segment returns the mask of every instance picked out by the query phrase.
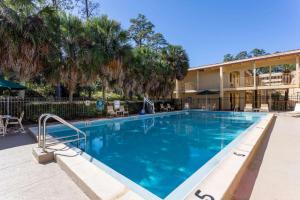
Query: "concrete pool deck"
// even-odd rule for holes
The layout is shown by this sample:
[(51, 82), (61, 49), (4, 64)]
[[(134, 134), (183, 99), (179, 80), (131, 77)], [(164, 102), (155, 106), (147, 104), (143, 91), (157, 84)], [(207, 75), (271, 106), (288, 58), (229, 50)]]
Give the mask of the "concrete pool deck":
[[(299, 170), (300, 166), (300, 118), (289, 117), (279, 114), (273, 126), (265, 137), (261, 146), (254, 157), (254, 159), (248, 167), (231, 199), (242, 200), (250, 199), (254, 200), (267, 199), (265, 200), (282, 199), (294, 200), (299, 199), (300, 191), (300, 174)], [(32, 155), (32, 147), (37, 146), (28, 134), (21, 134), (19, 135), (9, 135), (5, 137), (0, 137), (0, 199), (17, 200), (21, 199), (25, 200), (46, 199), (51, 199), (66, 200), (71, 199), (78, 200), (82, 199), (84, 200), (88, 198), (71, 179), (56, 163), (51, 163), (44, 165), (38, 164), (34, 159)], [(200, 199), (195, 196), (195, 200)]]
[(62, 169), (55, 163), (50, 163), (43, 165), (37, 163), (32, 154), (32, 148), (37, 145), (34, 140), (27, 134), (12, 134), (4, 137), (0, 137), (0, 199), (11, 200), (87, 200), (89, 199)]
[(246, 172), (243, 177), (238, 188), (231, 199), (244, 200), (248, 199), (253, 200), (259, 200), (263, 199), (268, 200), (286, 199), (291, 200), (298, 200), (300, 195), (300, 151), (300, 118), (290, 117), (279, 113), (273, 127), (266, 136), (261, 147), (258, 151), (254, 159), (248, 167)]

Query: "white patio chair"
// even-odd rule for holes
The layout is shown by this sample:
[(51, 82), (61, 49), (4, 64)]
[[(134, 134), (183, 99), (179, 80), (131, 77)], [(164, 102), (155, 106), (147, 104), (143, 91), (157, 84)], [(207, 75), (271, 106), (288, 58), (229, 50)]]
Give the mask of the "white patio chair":
[(168, 109), (169, 108), (165, 107), (164, 106), (161, 102), (160, 107), (160, 111), (168, 111)]
[(269, 112), (269, 108), (268, 104), (261, 104), (261, 106), (259, 110), (261, 112)]
[(252, 104), (246, 104), (244, 108), (244, 112), (252, 112), (253, 110)]
[(185, 103), (184, 105), (184, 109), (187, 109), (185, 110), (190, 109), (189, 103)]
[(5, 136), (6, 134), (6, 127), (5, 127), (3, 119), (2, 119), (0, 115), (0, 136)]
[(216, 111), (217, 109), (217, 107), (215, 103), (212, 105), (212, 111)]
[(174, 111), (175, 110), (174, 107), (172, 107), (168, 102), (167, 107), (167, 109), (170, 111)]
[(107, 114), (110, 116), (117, 116), (117, 114), (113, 108), (113, 106), (107, 106)]
[(120, 112), (124, 117), (124, 115), (128, 115), (129, 117), (129, 111), (124, 109), (126, 108), (122, 105), (121, 105), (119, 109), (120, 110), (116, 112), (119, 113)]
[(288, 114), (295, 117), (300, 116), (300, 103), (296, 103), (294, 110), (294, 111), (289, 112), (286, 114)]
[(22, 122), (24, 115), (24, 111), (22, 111), (19, 118), (17, 117), (11, 117), (7, 118), (7, 121), (5, 126), (7, 127), (9, 125), (19, 125), (21, 130), (23, 131), (21, 132), (25, 132), (25, 130), (22, 124)]
[(234, 112), (238, 112), (239, 110), (239, 105), (237, 103), (234, 107)]

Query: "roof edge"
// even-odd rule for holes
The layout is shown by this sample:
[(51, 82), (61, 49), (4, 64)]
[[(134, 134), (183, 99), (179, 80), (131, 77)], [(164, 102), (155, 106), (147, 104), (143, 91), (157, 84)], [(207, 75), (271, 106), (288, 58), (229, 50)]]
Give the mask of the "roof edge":
[(217, 67), (223, 66), (240, 63), (246, 62), (259, 60), (269, 58), (283, 56), (287, 55), (300, 54), (300, 49), (294, 49), (296, 50), (291, 50), (283, 52), (276, 53), (265, 55), (249, 58), (238, 60), (231, 61), (227, 62), (216, 63), (214, 64), (204, 65), (196, 67), (194, 67), (187, 70), (190, 71), (202, 69)]

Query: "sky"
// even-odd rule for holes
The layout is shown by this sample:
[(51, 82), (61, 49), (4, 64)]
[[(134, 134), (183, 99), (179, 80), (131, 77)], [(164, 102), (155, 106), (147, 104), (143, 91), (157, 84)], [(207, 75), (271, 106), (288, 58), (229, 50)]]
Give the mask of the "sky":
[(100, 4), (100, 13), (105, 14), (121, 23), (124, 28), (128, 28), (130, 24), (129, 20), (136, 17), (140, 13), (145, 15), (155, 26), (155, 31), (163, 34), (169, 43), (183, 46), (187, 52), (190, 60), (190, 66), (193, 67), (220, 62), (223, 60), (223, 56), (228, 53), (235, 54), (244, 50), (250, 51), (255, 48), (263, 48), (269, 53), (296, 49), (300, 49), (300, 0), (99, 0)]

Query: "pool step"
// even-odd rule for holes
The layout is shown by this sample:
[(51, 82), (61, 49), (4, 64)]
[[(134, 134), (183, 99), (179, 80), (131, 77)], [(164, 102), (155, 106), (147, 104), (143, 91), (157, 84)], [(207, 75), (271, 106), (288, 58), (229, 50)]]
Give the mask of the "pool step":
[(32, 153), (34, 157), (38, 162), (38, 163), (42, 164), (47, 163), (54, 161), (54, 151), (50, 151), (50, 150), (46, 152), (44, 151), (42, 150), (44, 149), (37, 147), (35, 147), (32, 149)]

